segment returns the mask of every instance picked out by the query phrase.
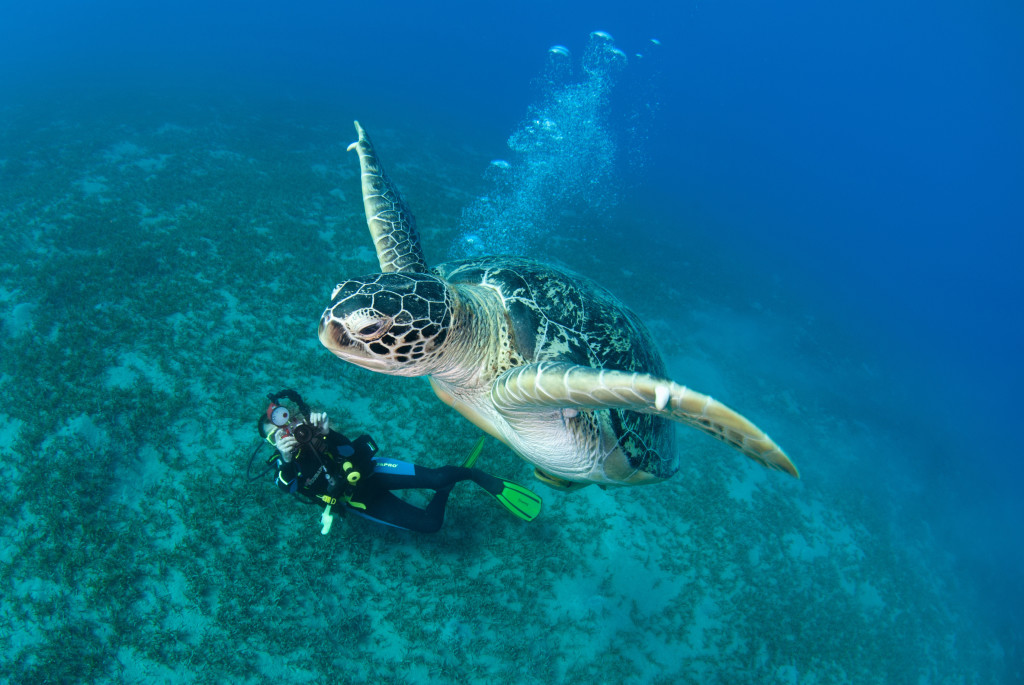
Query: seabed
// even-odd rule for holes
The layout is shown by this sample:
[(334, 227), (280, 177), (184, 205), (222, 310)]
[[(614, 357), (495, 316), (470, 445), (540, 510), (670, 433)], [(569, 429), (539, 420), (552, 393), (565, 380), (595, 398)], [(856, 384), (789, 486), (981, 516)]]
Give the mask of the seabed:
[[(436, 400), (424, 380), (382, 377), (339, 362), (316, 341), (316, 322), (339, 278), (377, 271), (363, 220), (350, 124), (331, 113), (284, 111), (254, 116), (247, 107), (226, 105), (0, 111), (0, 312), (3, 316), (0, 439), (6, 484), (0, 491), (0, 627), (0, 681), (16, 683), (93, 682), (720, 683), (989, 683), (1005, 666), (1000, 646), (974, 619), (971, 589), (961, 585), (925, 524), (904, 507), (921, 493), (903, 492), (895, 456), (908, 447), (880, 417), (847, 418), (835, 374), (850, 382), (872, 373), (845, 351), (817, 344), (826, 324), (809, 321), (770, 296), (748, 306), (727, 298), (701, 253), (678, 257), (634, 241), (553, 239), (550, 248), (569, 267), (597, 278), (649, 321), (675, 379), (721, 398), (766, 428), (802, 468), (802, 482), (769, 472), (702, 434), (680, 430), (681, 472), (654, 487), (557, 493), (533, 481), (546, 503), (540, 520), (523, 524), (470, 485), (455, 490), (443, 531), (432, 536), (401, 532), (349, 516), (321, 537), (318, 511), (281, 495), (270, 482), (247, 483), (244, 472), (266, 393), (294, 386), (347, 433), (370, 432), (387, 454), (432, 465), (459, 462), (480, 433)], [(379, 151), (419, 217), (428, 260), (441, 261), (493, 151), (448, 147), (449, 142), (418, 131), (370, 128)], [(532, 483), (527, 465), (492, 439), (479, 465), (503, 476)]]

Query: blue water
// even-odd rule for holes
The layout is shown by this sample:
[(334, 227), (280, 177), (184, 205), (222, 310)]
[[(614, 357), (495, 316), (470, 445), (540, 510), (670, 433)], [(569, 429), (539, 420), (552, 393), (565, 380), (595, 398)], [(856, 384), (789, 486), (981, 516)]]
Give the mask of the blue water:
[[(43, 3), (0, 8), (0, 284), (3, 492), (0, 681), (243, 681), (520, 682), (982, 683), (1022, 681), (1022, 469), (1013, 449), (1022, 408), (1021, 229), (1024, 224), (1024, 10), (1012, 3), (788, 4), (529, 3), (498, 7), (467, 3), (339, 7), (334, 4)], [(741, 409), (783, 445), (802, 471), (799, 483), (758, 469), (724, 447), (681, 430), (683, 466), (677, 478), (656, 487), (562, 494), (533, 483), (547, 506), (541, 520), (521, 526), (476, 492), (457, 489), (442, 533), (417, 537), (349, 519), (321, 538), (317, 514), (241, 478), (265, 393), (297, 386), (340, 423), (371, 432), (391, 455), (439, 465), (461, 457), (478, 435), (418, 381), (374, 375), (339, 363), (316, 342), (315, 323), (335, 281), (375, 269), (361, 217), (351, 120), (364, 123), (421, 223), (428, 261), (493, 252), (521, 253), (568, 266), (605, 284), (648, 322), (674, 379)], [(492, 442), (486, 467), (527, 482), (529, 469)]]

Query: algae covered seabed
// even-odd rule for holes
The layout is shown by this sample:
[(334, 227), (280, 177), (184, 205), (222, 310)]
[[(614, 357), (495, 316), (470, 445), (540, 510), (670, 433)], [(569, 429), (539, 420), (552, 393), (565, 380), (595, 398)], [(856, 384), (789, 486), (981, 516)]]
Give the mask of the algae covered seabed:
[[(370, 432), (388, 454), (432, 465), (456, 462), (473, 446), (479, 432), (436, 400), (424, 380), (378, 376), (334, 360), (316, 341), (317, 318), (339, 278), (377, 270), (362, 218), (351, 125), (334, 109), (154, 101), (14, 108), (0, 112), (0, 311), (3, 315), (0, 432), (3, 465), (0, 626), (0, 679), (10, 682), (286, 682), (737, 683), (983, 683), (999, 678), (1005, 656), (972, 612), (972, 590), (962, 585), (925, 525), (904, 509), (915, 493), (904, 492), (891, 455), (907, 447), (896, 427), (868, 416), (845, 417), (832, 377), (872, 373), (859, 362), (816, 343), (826, 324), (791, 312), (768, 293), (747, 305), (728, 300), (701, 252), (672, 257), (674, 247), (599, 235), (559, 235), (549, 246), (570, 266), (601, 281), (649, 321), (676, 380), (720, 397), (765, 427), (790, 452), (805, 476), (800, 482), (764, 470), (703, 435), (681, 431), (682, 469), (672, 481), (652, 487), (558, 494), (531, 480), (527, 466), (491, 439), (480, 465), (541, 491), (547, 509), (532, 525), (517, 521), (472, 485), (456, 488), (443, 531), (427, 537), (349, 518), (321, 537), (317, 511), (280, 495), (269, 480), (247, 483), (244, 471), (267, 392), (295, 386), (347, 433)], [(423, 129), (379, 127), (364, 121), (419, 218), (429, 260), (441, 261), (492, 153)]]

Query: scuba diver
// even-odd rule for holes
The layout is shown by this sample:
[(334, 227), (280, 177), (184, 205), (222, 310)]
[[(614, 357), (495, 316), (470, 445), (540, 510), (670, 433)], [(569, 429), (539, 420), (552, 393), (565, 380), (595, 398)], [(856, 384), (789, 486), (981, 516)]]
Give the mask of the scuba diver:
[[(253, 462), (262, 447), (257, 447), (249, 461), (249, 480), (259, 479), (274, 470), (279, 488), (308, 502), (325, 506), (321, 519), (323, 534), (327, 535), (336, 513), (352, 512), (369, 519), (399, 528), (428, 533), (441, 529), (449, 495), (454, 485), (465, 480), (473, 481), (519, 518), (531, 522), (540, 512), (542, 503), (539, 496), (519, 484), (493, 476), (473, 467), (482, 449), (485, 438), (481, 438), (463, 465), (429, 468), (377, 455), (378, 448), (371, 436), (363, 434), (353, 440), (331, 429), (327, 413), (312, 412), (296, 391), (287, 389), (268, 395), (269, 405), (258, 421), (259, 435), (276, 449), (266, 461), (267, 469), (253, 477), (251, 471)], [(392, 490), (427, 489), (436, 491), (426, 508), (419, 508), (399, 498)], [(279, 402), (290, 400), (298, 409), (297, 415)]]

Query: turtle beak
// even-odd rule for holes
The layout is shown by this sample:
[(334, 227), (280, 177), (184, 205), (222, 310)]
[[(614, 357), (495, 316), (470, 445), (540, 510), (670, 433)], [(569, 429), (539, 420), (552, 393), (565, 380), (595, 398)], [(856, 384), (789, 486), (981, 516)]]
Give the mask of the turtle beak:
[(346, 328), (331, 316), (331, 311), (329, 307), (322, 315), (318, 327), (318, 336), (321, 343), (338, 357), (348, 361), (355, 362), (357, 346), (348, 334)]
[(354, 351), (358, 349), (354, 341), (349, 335), (345, 326), (331, 316), (331, 309), (327, 308), (321, 317), (318, 328), (318, 337), (322, 344), (340, 357), (347, 358), (352, 353), (346, 353), (346, 349)]
[(318, 337), (321, 343), (336, 356), (345, 361), (378, 373), (394, 373), (387, 359), (372, 355), (368, 355), (364, 344), (355, 340), (349, 335), (347, 327), (332, 316), (330, 307), (322, 315), (318, 328)]

